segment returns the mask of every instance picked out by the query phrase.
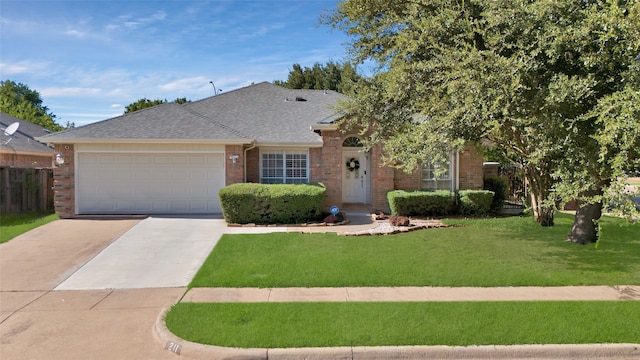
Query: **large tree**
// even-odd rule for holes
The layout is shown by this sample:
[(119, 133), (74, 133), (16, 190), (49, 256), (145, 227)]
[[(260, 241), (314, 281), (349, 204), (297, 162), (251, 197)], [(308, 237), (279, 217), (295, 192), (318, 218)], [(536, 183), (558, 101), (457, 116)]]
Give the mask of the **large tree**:
[(606, 129), (617, 123), (632, 129), (640, 125), (638, 112), (628, 111), (620, 101), (627, 99), (626, 105), (639, 98), (640, 0), (621, 1), (551, 0), (403, 0), (391, 2), (380, 0), (345, 0), (323, 17), (323, 21), (352, 35), (350, 51), (356, 64), (370, 59), (380, 65), (373, 78), (360, 82), (353, 99), (347, 106), (351, 115), (346, 121), (348, 125), (370, 132), (369, 144), (384, 142), (388, 159), (409, 168), (429, 156), (457, 146), (467, 140), (491, 139), (514, 162), (522, 165), (531, 193), (532, 208), (536, 219), (541, 225), (552, 226), (556, 203), (573, 196), (582, 200), (569, 240), (582, 243), (596, 240), (596, 224), (604, 198), (624, 167), (619, 164), (637, 156), (638, 149), (627, 145), (625, 156), (614, 151), (620, 147), (619, 140), (606, 135)]
[(274, 84), (293, 89), (333, 90), (345, 94), (349, 93), (355, 84), (361, 77), (357, 72), (355, 67), (350, 62), (338, 63), (330, 61), (323, 65), (317, 63), (310, 67), (303, 67), (299, 64), (293, 64), (286, 81), (275, 80)]
[(48, 107), (43, 105), (43, 101), (38, 92), (29, 88), (27, 85), (10, 80), (0, 81), (0, 110), (17, 118), (34, 123), (52, 131), (59, 131), (65, 128), (56, 123), (54, 114), (49, 111)]

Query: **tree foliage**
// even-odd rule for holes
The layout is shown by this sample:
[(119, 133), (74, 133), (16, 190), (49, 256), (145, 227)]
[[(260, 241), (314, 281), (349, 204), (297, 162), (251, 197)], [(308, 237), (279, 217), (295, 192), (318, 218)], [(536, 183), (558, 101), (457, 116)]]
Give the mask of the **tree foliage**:
[[(135, 102), (125, 106), (125, 114), (127, 113), (136, 111), (151, 107), (165, 103), (167, 103), (167, 99), (160, 99), (150, 100), (146, 98), (141, 98)], [(184, 98), (177, 98), (173, 101), (178, 104), (184, 104), (191, 101)]]
[[(626, 137), (627, 131), (636, 134), (640, 123), (637, 110), (639, 86), (640, 22), (640, 2), (636, 0), (623, 1), (487, 0), (402, 0), (391, 2), (380, 0), (344, 0), (332, 11), (324, 15), (323, 22), (344, 31), (353, 37), (349, 49), (356, 64), (370, 59), (379, 65), (373, 78), (358, 83), (353, 101), (346, 105), (351, 115), (344, 123), (369, 135), (369, 144), (384, 143), (388, 159), (411, 168), (434, 152), (440, 153), (465, 141), (487, 138), (497, 145), (511, 161), (521, 164), (530, 187), (535, 218), (541, 225), (552, 225), (555, 206), (560, 200), (578, 197), (587, 205), (600, 206), (611, 185), (624, 170), (637, 169), (637, 137)], [(600, 216), (595, 211), (591, 216), (590, 221)], [(609, 132), (617, 128), (616, 137)]]
[(303, 67), (299, 64), (293, 64), (286, 81), (275, 80), (274, 84), (293, 89), (333, 90), (345, 94), (349, 93), (352, 89), (354, 85), (361, 77), (357, 72), (355, 67), (350, 62), (338, 63), (331, 61), (323, 65), (317, 63), (310, 67)]
[(10, 80), (0, 81), (0, 110), (17, 118), (34, 123), (52, 131), (59, 131), (65, 129), (55, 122), (56, 116), (49, 111), (48, 107), (44, 106), (40, 94), (36, 91), (30, 89), (27, 85)]

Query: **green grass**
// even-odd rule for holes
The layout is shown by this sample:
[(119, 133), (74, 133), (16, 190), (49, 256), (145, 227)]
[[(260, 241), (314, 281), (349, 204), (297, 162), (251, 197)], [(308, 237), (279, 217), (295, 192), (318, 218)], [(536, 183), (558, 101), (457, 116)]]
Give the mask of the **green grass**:
[(6, 242), (21, 234), (25, 233), (33, 229), (50, 222), (58, 219), (57, 214), (27, 213), (26, 214), (10, 215), (2, 215), (0, 218), (0, 243)]
[(573, 218), (565, 214), (557, 214), (555, 227), (539, 227), (530, 217), (517, 217), (476, 220), (450, 220), (459, 227), (431, 229), (389, 236), (368, 236), (356, 237), (327, 234), (280, 233), (247, 235), (224, 235), (190, 284), (191, 287), (334, 287), (357, 286), (545, 286), (584, 285), (640, 285), (640, 224), (631, 224), (622, 219), (607, 217), (601, 220), (602, 234), (600, 243), (581, 246), (566, 242)]
[(231, 347), (254, 348), (411, 345), (485, 345), (611, 343), (640, 343), (640, 301), (621, 302), (505, 302), (401, 303), (180, 303), (175, 305), (167, 315), (166, 322), (173, 333), (182, 338), (199, 343)]

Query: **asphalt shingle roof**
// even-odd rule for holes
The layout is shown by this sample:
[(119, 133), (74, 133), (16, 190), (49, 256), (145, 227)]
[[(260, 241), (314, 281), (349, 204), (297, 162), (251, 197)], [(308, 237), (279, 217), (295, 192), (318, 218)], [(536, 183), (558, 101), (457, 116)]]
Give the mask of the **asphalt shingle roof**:
[(178, 140), (209, 140), (223, 142), (241, 142), (248, 143), (255, 141), (260, 144), (322, 144), (320, 136), (310, 130), (310, 126), (333, 116), (337, 113), (333, 108), (345, 96), (333, 91), (309, 90), (292, 90), (265, 82), (185, 104), (168, 103), (126, 114), (110, 119), (42, 137), (41, 141), (54, 142), (97, 139), (108, 140), (139, 139)]
[[(35, 138), (49, 134), (49, 131), (38, 125), (15, 117), (4, 112), (0, 112), (0, 136), (0, 149), (21, 152), (35, 152), (53, 154), (53, 149), (49, 147), (44, 143), (38, 142)], [(4, 129), (5, 129), (14, 122), (18, 122), (19, 126), (16, 132), (10, 137), (4, 135)]]

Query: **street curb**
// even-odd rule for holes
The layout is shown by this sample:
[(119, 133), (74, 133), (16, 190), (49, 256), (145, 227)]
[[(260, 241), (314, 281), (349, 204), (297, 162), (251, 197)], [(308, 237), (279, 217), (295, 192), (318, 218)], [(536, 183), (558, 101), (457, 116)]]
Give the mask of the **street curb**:
[(232, 348), (194, 343), (175, 336), (166, 326), (165, 319), (170, 308), (164, 308), (156, 319), (153, 329), (154, 336), (158, 342), (164, 346), (165, 350), (194, 359), (232, 359), (255, 360), (292, 360), (296, 359), (317, 360), (379, 360), (440, 359), (473, 359), (477, 360), (492, 359), (544, 359), (548, 360), (565, 359), (619, 359), (640, 359), (640, 344), (579, 344), (525, 345), (513, 345), (453, 346), (399, 346), (365, 347), (305, 348), (269, 349), (257, 349)]

